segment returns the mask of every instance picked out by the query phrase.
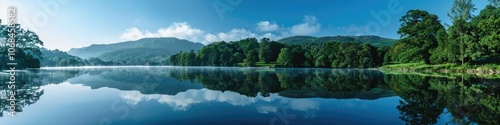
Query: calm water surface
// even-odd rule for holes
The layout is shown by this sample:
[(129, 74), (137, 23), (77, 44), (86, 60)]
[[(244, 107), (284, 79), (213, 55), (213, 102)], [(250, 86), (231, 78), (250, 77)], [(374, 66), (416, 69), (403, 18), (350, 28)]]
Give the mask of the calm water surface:
[[(316, 124), (421, 124), (500, 124), (500, 81), (493, 79), (481, 79), (474, 77), (434, 77), (418, 75), (386, 74), (372, 70), (318, 69), (285, 69), (239, 68), (191, 67), (89, 67), (85, 68), (48, 68), (18, 72), (16, 103), (17, 112), (15, 118), (8, 115), (9, 107), (7, 84), (2, 84), (0, 89), (2, 113), (0, 125), (82, 125), (163, 124), (200, 124), (283, 125)], [(7, 74), (2, 74), (2, 83), (7, 82)]]

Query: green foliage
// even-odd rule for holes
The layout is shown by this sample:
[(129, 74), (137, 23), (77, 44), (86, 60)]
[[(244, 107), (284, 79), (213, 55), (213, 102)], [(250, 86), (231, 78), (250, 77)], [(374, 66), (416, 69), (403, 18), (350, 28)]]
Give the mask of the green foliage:
[(458, 50), (459, 50), (458, 45), (456, 42), (452, 42), (449, 38), (447, 33), (446, 30), (442, 29), (438, 31), (436, 37), (438, 44), (437, 48), (431, 51), (432, 54), (430, 58), (431, 63), (436, 64), (440, 64), (448, 62), (458, 62), (458, 57), (456, 56), (460, 54)]
[(106, 53), (102, 54), (98, 58), (103, 60), (106, 61), (116, 62), (117, 65), (167, 65), (168, 63), (168, 59), (170, 56), (171, 51), (161, 48), (127, 48), (125, 49), (121, 49)]
[(305, 59), (304, 52), (305, 50), (302, 49), (302, 46), (298, 45), (292, 45), (288, 47), (286, 47), (281, 49), (281, 51), (277, 60), (278, 65), (284, 66), (287, 67), (302, 67), (306, 58)]
[(49, 50), (45, 48), (41, 48), (42, 57), (41, 62), (41, 66), (47, 67), (62, 66), (100, 66), (117, 65), (121, 65), (121, 63), (116, 63), (109, 61), (104, 61), (98, 58), (93, 57), (88, 59), (82, 59), (76, 56), (70, 55), (65, 52), (55, 49), (57, 50)]
[[(227, 42), (218, 42), (210, 44), (204, 47), (197, 53), (195, 59), (182, 59), (185, 53), (180, 53), (172, 55), (169, 60), (170, 64), (175, 65), (190, 66), (194, 65), (209, 66), (239, 66), (242, 61), (245, 66), (256, 66), (259, 59), (265, 63), (276, 62), (277, 66), (286, 67), (322, 67), (345, 68), (366, 68), (379, 66), (383, 63), (383, 59), (380, 57), (384, 57), (390, 47), (384, 47), (383, 52), (379, 52), (377, 48), (369, 44), (360, 44), (356, 42), (345, 42), (341, 43), (337, 42), (327, 42), (320, 45), (314, 43), (305, 45), (286, 45), (271, 41), (266, 38), (262, 39), (260, 43), (256, 42), (254, 38), (243, 39), (243, 40), (226, 43)], [(196, 63), (190, 63), (194, 61)]]
[[(15, 63), (17, 63), (16, 69), (35, 68), (40, 68), (40, 63), (39, 59), (42, 54), (39, 49), (43, 46), (43, 42), (41, 41), (36, 33), (29, 30), (22, 29), (20, 24), (15, 24), (11, 27), (8, 27), (8, 25), (0, 25), (0, 58), (1, 56), (0, 63), (0, 69), (7, 69), (8, 66), (5, 64), (12, 62), (9, 58), (8, 51), (10, 45), (8, 41), (10, 37), (14, 37), (15, 43)], [(12, 36), (10, 32), (14, 32), (14, 35)]]
[(402, 22), (401, 27), (398, 32), (401, 36), (400, 42), (403, 42), (410, 46), (414, 49), (413, 51), (421, 55), (423, 60), (426, 64), (430, 64), (430, 58), (431, 54), (430, 51), (437, 47), (438, 43), (436, 37), (437, 31), (444, 29), (444, 28), (440, 23), (437, 16), (433, 14), (429, 14), (428, 12), (421, 10), (410, 10), (399, 20)]
[(491, 5), (498, 8), (499, 6), (500, 8), (500, 0), (487, 0), (490, 2), (490, 6)]
[[(243, 62), (246, 57), (250, 51), (257, 51), (260, 46), (256, 39), (252, 38), (247, 38), (249, 39), (245, 39), (238, 41), (230, 42), (228, 43), (223, 41), (221, 42), (216, 42), (208, 45), (204, 47), (197, 53), (191, 52), (188, 59), (186, 54), (184, 57), (186, 58), (182, 58), (183, 52), (175, 54), (170, 57), (169, 61), (171, 65), (194, 66), (194, 65), (207, 66), (237, 66), (239, 62)], [(256, 63), (258, 60), (258, 53), (255, 61)], [(195, 58), (192, 58), (192, 55), (195, 55)]]
[[(159, 52), (159, 50), (163, 50), (161, 54), (157, 56), (161, 56), (168, 55), (182, 51), (186, 52), (192, 50), (198, 50), (203, 47), (203, 44), (191, 42), (183, 39), (179, 39), (171, 37), (165, 37), (163, 38), (145, 38), (134, 41), (128, 41), (110, 44), (94, 44), (90, 46), (81, 48), (74, 48), (69, 50), (68, 54), (74, 55), (84, 59), (87, 59), (91, 57), (98, 57), (105, 56), (110, 59), (113, 58), (120, 58), (118, 57), (112, 57), (112, 53), (116, 54), (122, 52), (127, 49), (132, 50), (132, 52), (127, 52), (128, 54), (132, 54), (131, 56), (141, 55), (141, 53), (146, 53), (155, 54), (147, 51)], [(122, 60), (114, 60), (118, 62)]]
[(245, 61), (244, 59), (246, 66), (248, 66), (252, 67), (256, 66), (256, 62), (260, 60), (259, 59), (258, 52), (255, 50), (250, 50), (247, 54)]
[(378, 36), (371, 36), (367, 35), (369, 36), (328, 36), (322, 37), (302, 36), (295, 36), (284, 38), (280, 40), (276, 41), (284, 44), (290, 44), (305, 45), (314, 43), (317, 44), (321, 44), (334, 41), (337, 42), (356, 42), (361, 44), (364, 43), (368, 43), (374, 46), (379, 47), (388, 46), (392, 46), (396, 41), (397, 40), (386, 38), (382, 38)]
[(290, 49), (291, 48), (282, 48), (279, 54), (279, 56), (277, 60), (277, 62), (279, 65), (286, 66), (291, 66), (289, 67), (293, 66), (292, 59), (293, 59), (293, 55)]
[(485, 9), (481, 11), (479, 15), (470, 22), (474, 24), (473, 25), (477, 26), (477, 31), (476, 31), (479, 38), (479, 46), (481, 46), (481, 49), (484, 50), (486, 56), (492, 56), (496, 57), (500, 56), (500, 9), (496, 7), (488, 5)]

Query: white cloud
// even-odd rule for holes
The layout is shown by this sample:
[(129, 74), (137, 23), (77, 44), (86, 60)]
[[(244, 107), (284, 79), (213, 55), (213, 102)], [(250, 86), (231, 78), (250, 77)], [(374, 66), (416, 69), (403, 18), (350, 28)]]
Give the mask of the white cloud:
[(120, 38), (128, 40), (135, 40), (140, 39), (145, 37), (145, 35), (138, 29), (134, 27), (133, 28), (127, 29), (126, 29), (125, 33), (123, 33), (120, 37)]
[(319, 32), (321, 27), (321, 24), (320, 24), (315, 16), (304, 16), (303, 22), (300, 24), (295, 25), (291, 27), (289, 31), (290, 31), (291, 35), (308, 35)]
[(320, 104), (314, 100), (308, 99), (293, 99), (282, 97), (277, 94), (272, 94), (268, 97), (264, 97), (260, 95), (253, 97), (249, 97), (235, 92), (227, 91), (223, 92), (206, 89), (201, 89), (197, 90), (191, 89), (184, 92), (181, 92), (174, 95), (168, 95), (154, 94), (146, 95), (142, 94), (138, 91), (124, 91), (120, 93), (120, 97), (127, 103), (132, 106), (136, 106), (139, 102), (144, 101), (157, 101), (158, 103), (165, 104), (172, 108), (175, 111), (187, 111), (193, 105), (202, 103), (213, 102), (221, 102), (230, 104), (234, 106), (242, 106), (255, 105), (257, 111), (265, 114), (273, 112), (277, 112), (279, 106), (285, 110), (289, 109), (297, 111), (301, 111), (306, 113), (311, 112), (313, 113), (319, 109)]
[(182, 39), (186, 39), (192, 41), (200, 41), (200, 39), (203, 35), (204, 33), (203, 31), (199, 29), (193, 28), (187, 23), (185, 22), (181, 22), (183, 23), (175, 23), (171, 24), (168, 28), (162, 28), (158, 30), (159, 35), (162, 37), (174, 37)]
[(272, 23), (268, 21), (262, 21), (258, 23), (257, 24), (257, 28), (259, 31), (266, 32), (275, 31), (279, 29), (279, 26), (274, 22)]
[(207, 42), (225, 41), (235, 41), (251, 37), (258, 37), (258, 35), (247, 30), (243, 29), (232, 29), (231, 31), (224, 33), (225, 32), (221, 32), (216, 35), (211, 34), (207, 34), (205, 37)]
[(276, 112), (278, 111), (278, 108), (274, 106), (258, 106), (257, 109), (258, 112), (261, 113), (266, 114)]
[(366, 32), (368, 32), (369, 28), (368, 30), (369, 27), (365, 26), (360, 26), (352, 25), (346, 28), (347, 32), (347, 33), (351, 34), (355, 34), (357, 36), (363, 35), (367, 35)]

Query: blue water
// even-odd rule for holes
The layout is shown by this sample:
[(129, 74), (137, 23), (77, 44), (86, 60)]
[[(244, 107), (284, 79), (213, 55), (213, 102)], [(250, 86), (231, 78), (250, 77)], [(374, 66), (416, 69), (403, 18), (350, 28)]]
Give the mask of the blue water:
[[(391, 85), (384, 85), (384, 75), (378, 71), (356, 70), (308, 69), (297, 69), (290, 71), (299, 75), (286, 76), (287, 71), (264, 69), (234, 68), (163, 67), (115, 67), (111, 68), (100, 67), (96, 68), (70, 68), (58, 69), (50, 68), (26, 72), (18, 77), (28, 82), (24, 86), (36, 86), (33, 88), (17, 89), (28, 91), (44, 91), (36, 102), (22, 107), (22, 112), (17, 112), (15, 117), (8, 116), (5, 107), (3, 115), (0, 119), (0, 125), (84, 125), (161, 124), (246, 124), (250, 125), (261, 124), (277, 125), (324, 124), (402, 124), (409, 122), (401, 119), (403, 111), (396, 108), (405, 100), (392, 90)], [(439, 110), (438, 116), (434, 116), (435, 121), (427, 122), (423, 119), (421, 123), (442, 124), (450, 123), (452, 115), (444, 107)], [(341, 79), (352, 75), (357, 76), (339, 81), (353, 81), (353, 83), (328, 83), (335, 79)], [(345, 85), (346, 91), (336, 90), (334, 86), (329, 88), (323, 87), (334, 84)], [(282, 83), (288, 80), (298, 83), (290, 84)], [(361, 84), (356, 87), (347, 86), (352, 84)], [(278, 81), (273, 86), (271, 81)], [(382, 81), (372, 83), (375, 79)], [(223, 81), (229, 79), (233, 80), (230, 82)], [(7, 105), (2, 102), (2, 108)], [(304, 86), (300, 84), (309, 84)]]

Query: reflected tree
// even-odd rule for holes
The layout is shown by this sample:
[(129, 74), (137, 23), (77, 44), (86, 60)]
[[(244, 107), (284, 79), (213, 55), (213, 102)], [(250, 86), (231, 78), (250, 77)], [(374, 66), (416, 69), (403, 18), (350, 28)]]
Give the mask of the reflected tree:
[[(37, 102), (44, 93), (44, 91), (40, 89), (42, 78), (38, 75), (34, 75), (30, 72), (26, 73), (20, 72), (16, 72), (16, 80), (15, 87), (10, 87), (9, 89), (9, 85), (8, 83), (4, 83), (0, 84), (0, 93), (2, 93), (2, 95), (0, 95), (0, 117), (4, 116), (3, 112), (11, 112), (10, 108), (11, 106), (11, 101), (6, 99), (12, 98), (11, 97), (10, 92), (14, 90), (15, 94), (13, 97), (15, 97), (15, 112), (23, 112), (23, 108), (27, 106), (31, 105)], [(2, 79), (9, 79), (9, 76), (5, 75), (0, 75), (1, 80)]]

